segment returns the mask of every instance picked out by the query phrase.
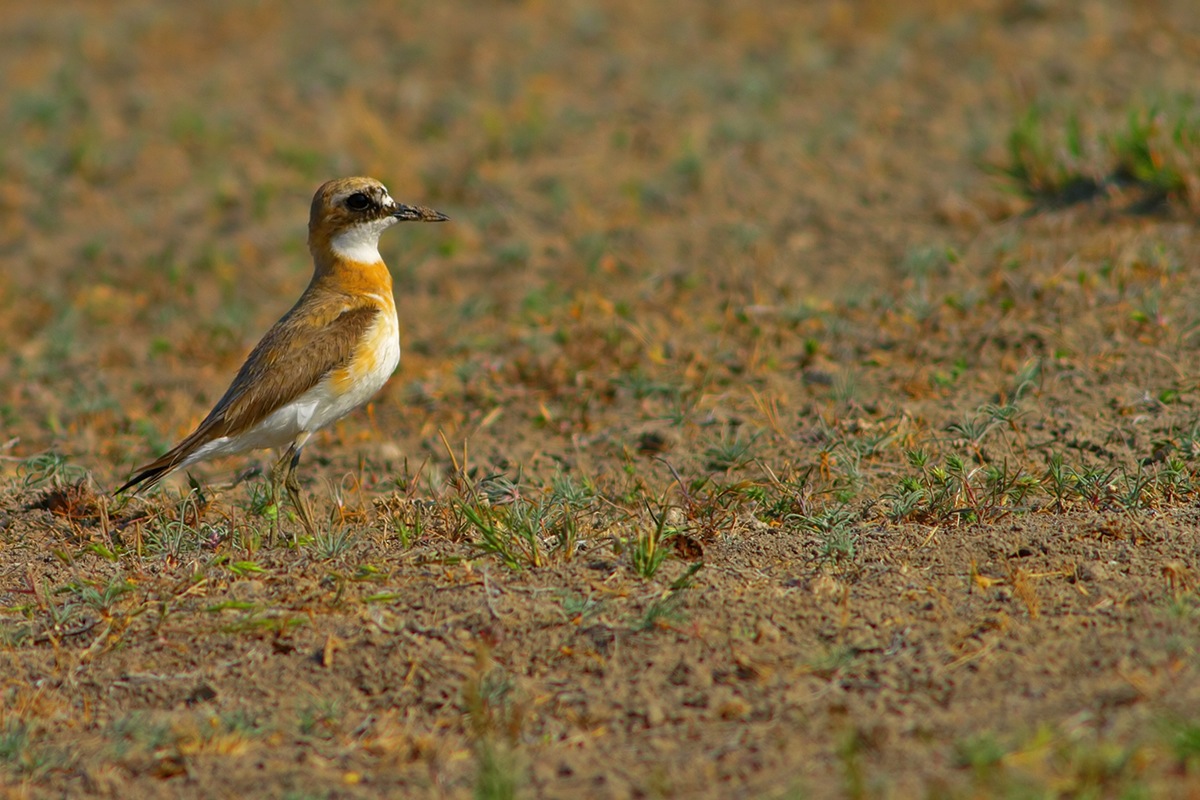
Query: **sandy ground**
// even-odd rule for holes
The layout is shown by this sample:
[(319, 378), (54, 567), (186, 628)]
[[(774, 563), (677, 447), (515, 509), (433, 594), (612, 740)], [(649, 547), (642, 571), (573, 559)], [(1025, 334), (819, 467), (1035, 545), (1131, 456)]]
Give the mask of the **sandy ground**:
[[(912, 3), (215, 3), (184, 10), (146, 3), (3, 4), (0, 55), (0, 569), (0, 788), (10, 797), (1200, 797), (1200, 611), (1197, 500), (1198, 167), (1200, 14), (1189, 2), (926, 2)], [(451, 225), (402, 227), (383, 238), (402, 319), (403, 362), (376, 402), (315, 438), (301, 467), (322, 531), (287, 547), (265, 547), (264, 454), (204, 465), (143, 499), (109, 495), (130, 472), (187, 433), (219, 396), (256, 339), (296, 298), (309, 276), (303, 229), (311, 192), (327, 177), (373, 174), (399, 199), (448, 212)], [(1150, 120), (1148, 164), (1179, 169), (1179, 185), (1165, 193), (1118, 169), (1140, 120)], [(1038, 175), (1020, 174), (1013, 135), (1031, 131)], [(1072, 177), (1086, 191), (1029, 194)]]

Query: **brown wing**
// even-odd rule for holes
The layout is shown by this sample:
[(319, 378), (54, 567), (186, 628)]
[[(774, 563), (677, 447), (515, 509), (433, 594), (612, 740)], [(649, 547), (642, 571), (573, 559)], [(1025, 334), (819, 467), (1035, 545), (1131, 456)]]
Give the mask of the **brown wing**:
[(299, 304), (267, 332), (251, 353), (223, 397), (196, 429), (170, 451), (141, 469), (116, 492), (136, 486), (141, 489), (150, 487), (185, 460), (202, 445), (217, 438), (241, 433), (317, 384), (328, 372), (345, 364), (352, 355), (355, 347), (380, 313), (375, 306), (364, 306), (341, 311), (327, 320), (315, 319), (309, 313), (301, 317), (295, 314)]

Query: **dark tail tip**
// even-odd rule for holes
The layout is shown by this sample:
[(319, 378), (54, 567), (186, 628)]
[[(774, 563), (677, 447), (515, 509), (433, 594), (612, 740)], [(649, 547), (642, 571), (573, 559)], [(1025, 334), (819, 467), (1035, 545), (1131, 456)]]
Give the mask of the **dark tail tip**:
[(164, 466), (152, 466), (139, 472), (114, 492), (114, 496), (120, 495), (133, 488), (136, 495), (146, 489), (150, 488), (169, 472), (171, 468)]

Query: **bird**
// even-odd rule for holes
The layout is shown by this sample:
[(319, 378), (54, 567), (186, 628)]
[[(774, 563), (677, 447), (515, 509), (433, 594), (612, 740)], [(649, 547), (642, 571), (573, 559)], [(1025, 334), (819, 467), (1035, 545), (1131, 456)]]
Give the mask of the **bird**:
[(171, 473), (210, 458), (274, 447), (280, 454), (271, 471), (271, 497), (277, 511), (269, 538), (273, 544), (278, 532), (282, 486), (309, 534), (316, 531), (295, 475), (302, 451), (312, 435), (365, 403), (382, 388), (399, 364), (401, 349), (391, 275), (378, 250), (380, 234), (400, 221), (442, 222), (449, 219), (445, 214), (426, 207), (397, 203), (382, 183), (370, 177), (348, 177), (325, 182), (313, 196), (308, 227), (308, 245), (313, 261), (313, 277), (295, 305), (270, 328), (250, 354), (219, 401), (193, 431), (162, 456), (140, 468), (115, 492), (136, 494), (151, 487)]

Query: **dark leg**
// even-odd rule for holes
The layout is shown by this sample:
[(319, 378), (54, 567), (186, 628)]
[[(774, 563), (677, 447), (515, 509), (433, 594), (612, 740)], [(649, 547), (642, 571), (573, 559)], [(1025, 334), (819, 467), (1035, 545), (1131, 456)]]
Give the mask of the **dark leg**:
[(276, 462), (271, 471), (271, 501), (274, 507), (275, 514), (272, 520), (268, 540), (269, 546), (274, 546), (280, 532), (282, 512), (282, 490), (287, 474), (290, 470), (292, 459), (290, 449)]
[(286, 471), (285, 480), (285, 485), (292, 503), (301, 519), (309, 536), (315, 536), (316, 531), (307, 504), (302, 496), (296, 473), (296, 468), (300, 460), (301, 448), (293, 444), (284, 455), (282, 460), (290, 461)]

